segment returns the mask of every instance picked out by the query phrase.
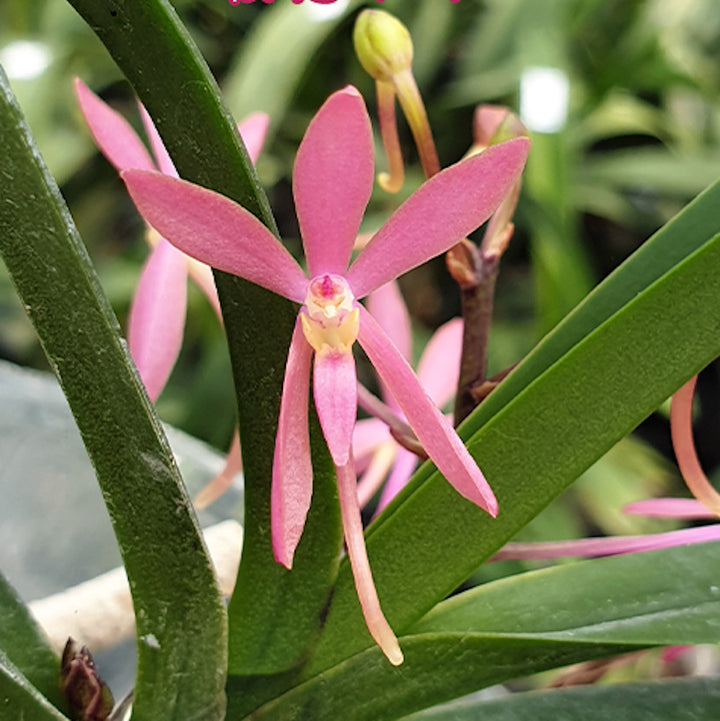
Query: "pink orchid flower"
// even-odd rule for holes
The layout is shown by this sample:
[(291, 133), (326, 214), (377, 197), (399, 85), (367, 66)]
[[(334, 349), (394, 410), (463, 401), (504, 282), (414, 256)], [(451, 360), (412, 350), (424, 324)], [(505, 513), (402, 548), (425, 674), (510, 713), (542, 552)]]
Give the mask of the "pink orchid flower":
[[(183, 253), (154, 233), (148, 233), (148, 240), (153, 247), (141, 274), (131, 307), (128, 325), (128, 345), (151, 401), (155, 401), (162, 391), (177, 359), (181, 346), (186, 314), (187, 276), (191, 276), (208, 299), (222, 324), (219, 301), (210, 268)], [(119, 172), (131, 169), (158, 170), (171, 177), (179, 177), (152, 121), (142, 105), (140, 109), (143, 124), (154, 155), (154, 161), (130, 124), (92, 92), (80, 79), (75, 79), (76, 94), (83, 116), (100, 150)], [(254, 163), (262, 148), (269, 123), (269, 115), (257, 113), (248, 117), (237, 127)]]
[(312, 493), (312, 470), (308, 432), (309, 377), (314, 354), (313, 384), (315, 405), (324, 437), (336, 467), (341, 513), (347, 550), (365, 620), (372, 636), (392, 663), (399, 664), (403, 658), (396, 638), (381, 611), (365, 549), (351, 446), (357, 406), (357, 383), (352, 348), (357, 339), (439, 470), (463, 496), (495, 516), (498, 503), (481, 472), (448, 421), (430, 399), (402, 355), (358, 300), (396, 277), (443, 252), (486, 220), (522, 171), (530, 144), (524, 139), (514, 140), (453, 166), (430, 180), (399, 208), (348, 268), (352, 249), (373, 185), (374, 170), (372, 128), (363, 100), (356, 89), (349, 87), (330, 96), (309, 125), (298, 151), (293, 171), (293, 192), (308, 268), (307, 275), (275, 236), (252, 214), (222, 195), (187, 182), (147, 171), (129, 171), (122, 174), (130, 193), (145, 219), (180, 250), (214, 267), (238, 275), (301, 305), (288, 352), (275, 448), (271, 496), (272, 536), (275, 559), (289, 569), (306, 520)]
[[(417, 465), (418, 457), (395, 440), (387, 424), (380, 418), (368, 418), (356, 422), (353, 438), (353, 452), (358, 468), (365, 468), (358, 482), (358, 497), (361, 507), (367, 504), (387, 477), (375, 512), (381, 511), (407, 483)], [(420, 358), (417, 371), (418, 378), (433, 402), (441, 408), (451, 400), (457, 386), (462, 346), (463, 323), (461, 318), (455, 318), (441, 326), (431, 337)], [(398, 286), (394, 280), (370, 294), (367, 303), (368, 309), (406, 360), (410, 361), (412, 354), (412, 339), (409, 315)], [(386, 384), (381, 381), (381, 391), (384, 403), (404, 421), (402, 413)]]

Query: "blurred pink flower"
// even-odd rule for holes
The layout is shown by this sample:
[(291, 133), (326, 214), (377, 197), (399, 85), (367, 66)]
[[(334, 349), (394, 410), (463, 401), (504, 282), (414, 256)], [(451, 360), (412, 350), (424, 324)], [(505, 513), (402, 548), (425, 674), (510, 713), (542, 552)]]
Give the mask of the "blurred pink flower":
[[(395, 440), (387, 424), (379, 418), (367, 418), (356, 422), (353, 438), (353, 452), (358, 469), (363, 471), (358, 484), (358, 497), (361, 507), (367, 504), (386, 479), (377, 507), (377, 512), (383, 509), (407, 483), (417, 464), (418, 457)], [(457, 387), (462, 343), (463, 324), (461, 318), (455, 318), (439, 328), (430, 339), (419, 361), (417, 377), (433, 401), (440, 409), (450, 401)], [(412, 339), (409, 315), (398, 286), (394, 280), (370, 294), (367, 303), (368, 309), (407, 361), (412, 359)], [(381, 393), (384, 402), (404, 421), (404, 417), (387, 386), (381, 381)]]
[(190, 183), (147, 171), (127, 171), (122, 175), (139, 210), (154, 228), (182, 251), (214, 267), (237, 275), (301, 304), (288, 353), (274, 456), (272, 487), (272, 541), (276, 560), (289, 568), (303, 530), (312, 495), (312, 471), (308, 432), (308, 403), (311, 363), (314, 355), (313, 385), (315, 405), (327, 445), (336, 467), (341, 513), (347, 549), (363, 614), (370, 633), (391, 662), (399, 665), (403, 657), (394, 634), (381, 611), (365, 550), (351, 446), (357, 406), (357, 383), (352, 348), (357, 339), (438, 468), (462, 495), (495, 516), (497, 504), (489, 485), (452, 427), (425, 392), (412, 370), (377, 322), (357, 301), (391, 280), (443, 252), (489, 217), (521, 172), (528, 152), (528, 140), (513, 140), (449, 168), (426, 183), (398, 209), (349, 267), (352, 249), (372, 189), (374, 172), (372, 131), (364, 102), (356, 89), (349, 87), (330, 96), (309, 125), (298, 151), (293, 172), (293, 192), (308, 268), (307, 275), (273, 234), (252, 214), (223, 196)]
[[(147, 235), (152, 251), (144, 267), (132, 302), (128, 325), (128, 345), (151, 401), (155, 401), (162, 391), (179, 354), (183, 334), (186, 312), (187, 275), (191, 276), (208, 299), (222, 324), (219, 301), (210, 268), (179, 251), (156, 233), (150, 231)], [(85, 120), (100, 150), (119, 172), (131, 169), (158, 170), (171, 177), (179, 177), (152, 121), (141, 104), (139, 108), (155, 161), (151, 157), (145, 146), (128, 122), (93, 93), (81, 80), (75, 79), (76, 95)], [(269, 116), (256, 112), (237, 126), (251, 158), (255, 162), (261, 150), (269, 123)]]

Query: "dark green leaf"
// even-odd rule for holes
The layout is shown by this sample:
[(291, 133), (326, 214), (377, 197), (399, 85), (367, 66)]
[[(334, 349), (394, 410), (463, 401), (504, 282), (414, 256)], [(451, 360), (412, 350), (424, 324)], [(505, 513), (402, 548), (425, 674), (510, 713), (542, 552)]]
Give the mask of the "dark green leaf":
[(4, 577), (0, 574), (0, 649), (14, 665), (39, 692), (58, 706), (62, 704), (58, 683), (60, 668), (60, 661), (50, 647), (45, 636), (31, 615), (28, 609)]
[[(506, 380), (485, 402), (460, 429), (497, 494), (501, 511), (494, 521), (457, 495), (429, 464), (421, 469), (413, 482), (368, 532), (368, 549), (381, 600), (392, 625), (400, 632), (453, 590), (589, 466), (663, 402), (679, 386), (720, 353), (720, 239), (706, 240), (720, 225), (717, 212), (720, 189), (717, 185), (604, 283)], [(348, 567), (343, 563), (325, 631), (312, 669), (317, 672), (371, 643), (361, 617)]]
[(470, 693), (474, 690), (541, 670), (658, 645), (720, 642), (720, 593), (715, 572), (720, 544), (713, 543), (583, 562), (496, 581), (445, 601), (399, 640), (407, 658), (401, 667), (392, 667), (377, 648), (366, 650), (319, 674), (256, 711), (252, 718), (257, 721), (343, 718), (347, 721), (390, 721), (415, 710)]
[(409, 717), (407, 721), (533, 721), (666, 721), (716, 721), (720, 716), (720, 684), (716, 678), (690, 678), (686, 679), (665, 679), (661, 682), (633, 683), (583, 687), (543, 692), (522, 693), (491, 701), (459, 702), (451, 707), (425, 711)]
[(32, 721), (68, 721), (67, 717), (50, 704), (9, 659), (1, 649), (0, 652), (0, 721), (19, 721), (23, 719), (32, 719)]
[(4, 77), (0, 79), (1, 92), (0, 130), (5, 146), (3, 171), (0, 177), (0, 251), (65, 393), (94, 466), (111, 517), (133, 593), (139, 642), (139, 664), (135, 713), (136, 719), (220, 719), (224, 711), (223, 677), (226, 655), (226, 616), (190, 503), (161, 427), (148, 400), (119, 333), (119, 329), (57, 187), (47, 171)]

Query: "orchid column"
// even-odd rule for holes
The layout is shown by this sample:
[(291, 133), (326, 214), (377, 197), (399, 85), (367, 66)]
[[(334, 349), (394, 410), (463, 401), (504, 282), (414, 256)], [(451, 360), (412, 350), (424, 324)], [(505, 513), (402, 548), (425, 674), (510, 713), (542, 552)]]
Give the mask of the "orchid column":
[(361, 606), (370, 633), (392, 663), (402, 663), (400, 647), (382, 613), (370, 573), (362, 533), (351, 444), (357, 404), (357, 384), (352, 348), (357, 339), (431, 458), (459, 493), (494, 516), (497, 512), (496, 500), (482, 473), (447, 420), (431, 400), (403, 357), (358, 300), (391, 280), (443, 252), (489, 217), (522, 171), (529, 146), (525, 138), (504, 143), (441, 172), (423, 186), (400, 207), (349, 267), (352, 249), (372, 189), (374, 170), (372, 132), (364, 102), (356, 89), (348, 87), (329, 98), (312, 121), (299, 148), (293, 172), (293, 191), (308, 268), (307, 275), (283, 246), (258, 219), (229, 199), (193, 184), (151, 172), (129, 171), (122, 175), (143, 217), (180, 250), (215, 268), (239, 275), (301, 305), (291, 342), (285, 374), (275, 450), (272, 485), (272, 533), (275, 558), (289, 569), (303, 530), (312, 495), (312, 471), (308, 433), (309, 378), (314, 354), (313, 384), (315, 407), (336, 469), (345, 538)]

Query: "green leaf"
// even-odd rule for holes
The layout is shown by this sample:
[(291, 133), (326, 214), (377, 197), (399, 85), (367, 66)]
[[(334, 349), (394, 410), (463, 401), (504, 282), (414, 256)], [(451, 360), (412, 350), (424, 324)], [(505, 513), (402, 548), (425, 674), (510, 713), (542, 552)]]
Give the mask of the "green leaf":
[(4, 652), (0, 649), (0, 721), (18, 721), (24, 719), (32, 719), (32, 721), (68, 721), (67, 717), (50, 704), (9, 659)]
[[(429, 463), (366, 534), (370, 560), (383, 607), (393, 627), (401, 632), (445, 597), (576, 478), (659, 405), (684, 382), (720, 353), (720, 287), (715, 281), (720, 268), (720, 239), (707, 240), (720, 224), (717, 214), (720, 186), (715, 186), (611, 276), (524, 361), (459, 430), (495, 490), (501, 509), (495, 521), (457, 495)], [(371, 643), (361, 617), (348, 566), (343, 562), (325, 630), (309, 673), (316, 673)]]
[[(291, 574), (274, 562), (270, 540), (269, 523), (271, 468), (283, 373), (290, 337), (297, 310), (292, 303), (236, 277), (215, 272), (230, 348), (238, 403), (245, 478), (244, 546), (238, 581), (230, 606), (229, 665), (233, 672), (252, 675), (285, 671), (303, 660), (316, 636), (336, 572), (341, 535), (334, 474), (320, 433), (312, 434), (315, 485), (312, 506)], [(277, 233), (267, 202), (216, 85), (200, 53), (166, 0), (117, 0), (111, 9), (95, 0), (69, 0), (100, 37), (151, 114), (181, 176), (222, 193), (242, 204)]]
[(360, 0), (351, 0), (342, 12), (325, 18), (318, 17), (317, 8), (306, 5), (302, 7), (279, 3), (271, 8), (265, 8), (262, 15), (252, 28), (223, 83), (228, 105), (239, 118), (252, 112), (263, 111), (270, 115), (273, 127), (280, 123), (314, 55), (328, 37), (345, 19), (349, 13), (361, 4)]
[(191, 506), (163, 432), (134, 369), (117, 324), (58, 189), (46, 169), (3, 75), (0, 79), (0, 130), (5, 146), (3, 172), (0, 176), (0, 252), (63, 388), (96, 471), (124, 561), (133, 594), (139, 642), (138, 671), (134, 719), (220, 719), (224, 711), (223, 675), (226, 661), (226, 615)]
[(615, 684), (601, 687), (591, 686), (541, 692), (521, 693), (490, 701), (461, 702), (445, 708), (429, 710), (407, 717), (407, 721), (525, 721), (640, 721), (645, 718), (654, 721), (715, 721), (720, 715), (720, 684), (716, 678), (689, 678), (685, 679), (665, 679), (661, 682)]
[(0, 573), (0, 651), (37, 690), (57, 706), (63, 705), (59, 691), (58, 682), (60, 670), (60, 661), (51, 648), (44, 634), (35, 621), (28, 609), (4, 577)]
[(334, 666), (256, 711), (253, 720), (293, 721), (305, 718), (341, 718), (351, 721), (389, 721), (421, 708), (463, 695), (483, 687), (542, 670), (655, 645), (720, 642), (720, 597), (715, 570), (720, 544), (712, 543), (577, 563), (500, 580), (462, 594), (443, 603), (399, 639), (407, 660), (400, 668), (390, 666), (377, 648), (364, 651)]

